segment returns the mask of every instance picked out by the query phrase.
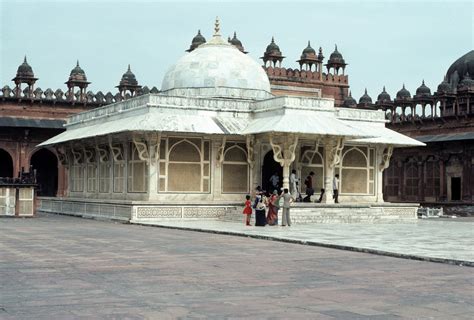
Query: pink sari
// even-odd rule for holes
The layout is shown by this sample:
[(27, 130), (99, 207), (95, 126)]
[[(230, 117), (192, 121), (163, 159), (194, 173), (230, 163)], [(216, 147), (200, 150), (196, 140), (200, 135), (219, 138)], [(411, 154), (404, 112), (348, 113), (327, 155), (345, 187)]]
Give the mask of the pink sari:
[(272, 195), (269, 200), (268, 205), (269, 211), (268, 209), (267, 217), (267, 221), (268, 225), (278, 225), (278, 211), (279, 207), (276, 206), (276, 204), (278, 197), (277, 195)]

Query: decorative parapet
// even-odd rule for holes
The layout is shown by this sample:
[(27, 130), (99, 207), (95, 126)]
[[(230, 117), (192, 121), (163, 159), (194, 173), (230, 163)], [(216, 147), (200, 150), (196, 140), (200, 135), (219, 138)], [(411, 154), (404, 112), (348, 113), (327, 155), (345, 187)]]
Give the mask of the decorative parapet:
[(241, 99), (259, 100), (268, 99), (274, 96), (270, 93), (262, 90), (248, 89), (237, 88), (227, 87), (219, 87), (211, 88), (203, 87), (201, 88), (177, 88), (168, 90), (163, 92), (166, 96), (173, 96), (211, 98), (222, 98)]
[(275, 79), (282, 80), (287, 80), (292, 81), (296, 80), (300, 81), (317, 82), (327, 82), (333, 84), (348, 84), (348, 75), (338, 75), (322, 73), (321, 74), (317, 71), (311, 71), (295, 69), (288, 68), (268, 67), (264, 68), (268, 76), (271, 80)]
[(123, 101), (73, 115), (69, 120), (66, 126), (71, 126), (83, 123), (89, 121), (114, 115), (129, 110), (141, 108), (146, 106), (155, 107), (173, 107), (173, 109), (177, 109), (181, 108), (187, 110), (194, 109), (206, 111), (241, 112), (249, 111), (252, 101), (242, 100), (234, 100), (214, 98), (198, 98), (184, 97), (168, 96), (160, 94), (149, 94)]
[[(55, 103), (59, 103), (82, 104), (94, 106), (100, 106), (114, 103), (122, 101), (124, 99), (119, 93), (113, 94), (110, 91), (105, 94), (99, 91), (96, 94), (89, 90), (82, 98), (79, 91), (74, 94), (70, 96), (65, 92), (60, 89), (53, 91), (50, 87), (44, 91), (38, 87), (32, 93), (26, 88), (18, 95), (15, 94), (15, 90), (6, 85), (0, 90), (0, 99), (3, 100), (9, 99), (10, 100), (30, 100), (38, 102)], [(141, 95), (151, 93), (159, 93), (159, 90), (155, 86), (151, 90), (145, 86), (136, 95)]]
[(283, 106), (287, 108), (318, 110), (327, 111), (334, 111), (334, 100), (329, 98), (314, 98), (291, 96), (280, 96), (274, 98), (262, 101), (255, 102), (251, 107), (253, 111), (262, 111), (274, 109), (276, 108), (279, 109)]
[(356, 109), (350, 108), (345, 108), (337, 107), (335, 109), (336, 113), (336, 117), (340, 119), (351, 120), (359, 120), (377, 122), (386, 122), (385, 117), (385, 113), (380, 110), (375, 111), (373, 110)]

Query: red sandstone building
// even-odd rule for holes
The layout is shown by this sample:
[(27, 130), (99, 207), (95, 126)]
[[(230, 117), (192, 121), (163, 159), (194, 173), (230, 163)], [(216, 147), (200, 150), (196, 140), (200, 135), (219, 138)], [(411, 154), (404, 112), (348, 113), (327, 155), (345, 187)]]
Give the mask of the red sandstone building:
[(393, 100), (384, 88), (374, 104), (366, 91), (357, 104), (350, 96), (344, 102), (345, 107), (374, 108), (385, 110), (388, 122), (387, 127), (425, 143), (427, 147), (417, 148), (400, 148), (393, 152), (389, 167), (384, 173), (384, 195), (386, 201), (401, 202), (417, 202), (430, 205), (439, 205), (474, 204), (474, 80), (470, 79), (474, 73), (474, 49), (455, 61), (448, 69), (444, 79), (433, 94), (423, 81), (413, 97), (404, 85)]
[[(394, 101), (384, 89), (374, 104), (366, 91), (357, 104), (348, 91), (349, 87), (348, 77), (345, 73), (346, 62), (336, 47), (325, 64), (322, 48), (316, 53), (309, 42), (298, 60), (299, 68), (294, 69), (282, 67), (283, 55), (273, 38), (262, 56), (263, 64), (271, 83), (273, 95), (297, 95), (327, 97), (334, 97), (336, 106), (355, 108), (379, 108), (385, 110), (390, 128), (427, 143), (426, 148), (396, 150), (384, 180), (386, 200), (438, 203), (454, 202), (472, 204), (474, 200), (474, 165), (473, 161), (474, 147), (474, 129), (472, 121), (474, 84), (469, 75), (474, 73), (473, 50), (462, 57), (449, 68), (446, 79), (439, 85), (436, 93), (432, 95), (430, 89), (423, 83), (413, 96), (404, 88), (398, 92)], [(64, 130), (62, 126), (69, 115), (125, 99), (137, 95), (160, 92), (155, 88), (141, 87), (129, 67), (119, 83), (117, 94), (87, 91), (88, 81), (84, 71), (78, 64), (73, 68), (67, 81), (65, 91), (48, 89), (44, 91), (35, 86), (37, 79), (25, 58), (13, 80), (15, 85), (12, 90), (7, 84), (0, 90), (0, 177), (16, 177), (20, 171), (36, 170), (39, 187), (38, 194), (42, 196), (63, 196), (67, 182), (66, 173), (56, 150), (35, 147), (40, 143)], [(187, 52), (191, 51), (207, 40), (198, 32)], [(235, 35), (228, 41), (245, 53), (244, 47)]]

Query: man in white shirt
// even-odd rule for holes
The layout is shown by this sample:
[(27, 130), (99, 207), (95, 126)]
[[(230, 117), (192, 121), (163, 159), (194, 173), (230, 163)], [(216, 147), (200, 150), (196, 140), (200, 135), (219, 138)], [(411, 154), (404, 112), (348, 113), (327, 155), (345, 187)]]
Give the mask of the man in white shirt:
[(293, 198), (294, 199), (298, 199), (298, 192), (297, 188), (298, 186), (299, 180), (296, 176), (296, 170), (292, 170), (292, 172), (290, 176), (290, 193)]
[(333, 198), (335, 203), (339, 203), (338, 200), (339, 191), (338, 193), (339, 186), (339, 174), (336, 174), (333, 180)]

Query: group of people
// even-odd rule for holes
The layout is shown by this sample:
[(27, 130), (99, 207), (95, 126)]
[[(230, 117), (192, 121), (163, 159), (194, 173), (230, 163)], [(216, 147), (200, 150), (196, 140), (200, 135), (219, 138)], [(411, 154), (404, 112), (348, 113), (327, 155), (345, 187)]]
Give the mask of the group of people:
[[(290, 189), (279, 189), (280, 178), (278, 173), (274, 173), (269, 180), (269, 187), (274, 191), (270, 194), (266, 192), (259, 186), (256, 188), (256, 192), (254, 202), (252, 203), (250, 195), (247, 195), (243, 214), (246, 215), (245, 222), (247, 226), (250, 226), (251, 215), (255, 209), (255, 226), (278, 225), (278, 212), (281, 207), (283, 209), (282, 216), (282, 226), (291, 226), (290, 213), (290, 204), (295, 201), (311, 202), (311, 198), (314, 194), (313, 182), (315, 174), (312, 170), (304, 181), (306, 188), (306, 196), (303, 198), (298, 190), (299, 179), (296, 174), (296, 170), (292, 170), (290, 177)], [(337, 173), (333, 179), (333, 198), (335, 203), (339, 203), (338, 199), (339, 193), (339, 176)], [(320, 197), (316, 202), (321, 203), (326, 189), (321, 189)], [(283, 192), (279, 191), (277, 190), (283, 190)]]
[[(314, 178), (314, 173), (315, 172), (311, 171), (304, 181), (306, 188), (306, 195), (304, 199), (298, 191), (298, 184), (299, 180), (296, 174), (296, 170), (292, 170), (290, 177), (290, 185), (291, 193), (295, 199), (305, 202), (311, 202), (311, 198), (314, 194), (313, 182)], [(333, 193), (332, 197), (333, 197), (335, 203), (339, 203), (339, 174), (336, 174), (333, 179), (332, 184)], [(321, 188), (321, 192), (319, 195), (319, 199), (315, 201), (319, 203), (323, 200), (325, 190)]]
[(255, 209), (255, 226), (278, 225), (278, 213), (280, 208), (282, 208), (282, 226), (291, 226), (290, 213), (290, 204), (295, 200), (286, 188), (280, 194), (276, 188), (271, 195), (262, 190), (262, 189), (259, 185), (256, 190), (255, 198), (252, 204), (250, 195), (247, 195), (243, 213), (246, 217), (245, 222), (247, 226), (250, 226), (251, 215)]

